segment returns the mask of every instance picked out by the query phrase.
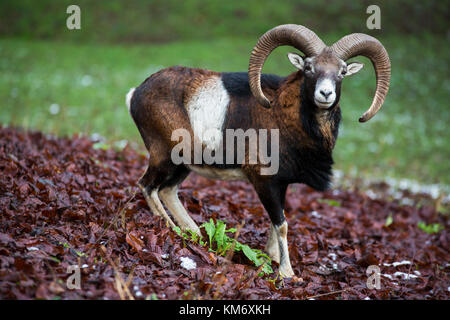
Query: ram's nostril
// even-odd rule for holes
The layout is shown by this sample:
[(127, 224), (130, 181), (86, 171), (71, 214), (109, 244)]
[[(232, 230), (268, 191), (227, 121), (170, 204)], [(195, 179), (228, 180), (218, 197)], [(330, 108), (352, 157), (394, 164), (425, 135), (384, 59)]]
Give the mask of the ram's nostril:
[(328, 91), (320, 90), (320, 93), (327, 99), (332, 93), (332, 91)]

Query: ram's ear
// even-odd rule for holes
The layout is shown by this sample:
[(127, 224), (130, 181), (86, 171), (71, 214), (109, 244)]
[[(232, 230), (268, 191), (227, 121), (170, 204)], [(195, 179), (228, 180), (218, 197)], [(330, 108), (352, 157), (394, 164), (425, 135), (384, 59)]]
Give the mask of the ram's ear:
[(356, 62), (354, 62), (347, 65), (347, 73), (345, 75), (346, 77), (357, 73), (358, 72), (363, 68), (364, 64), (362, 63)]
[(297, 69), (302, 70), (303, 70), (304, 66), (304, 62), (303, 58), (299, 55), (295, 53), (288, 53), (287, 55), (289, 60)]

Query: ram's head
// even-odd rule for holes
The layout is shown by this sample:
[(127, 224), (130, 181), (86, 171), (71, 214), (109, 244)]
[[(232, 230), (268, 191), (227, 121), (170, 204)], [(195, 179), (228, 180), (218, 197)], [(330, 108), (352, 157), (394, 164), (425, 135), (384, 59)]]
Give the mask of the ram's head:
[(313, 102), (318, 108), (325, 109), (331, 108), (339, 102), (341, 82), (343, 78), (359, 71), (364, 66), (360, 63), (351, 63), (347, 65), (346, 61), (356, 56), (364, 56), (370, 59), (374, 67), (376, 75), (376, 91), (371, 106), (358, 121), (364, 122), (372, 118), (381, 107), (384, 101), (389, 88), (390, 76), (390, 61), (386, 50), (378, 40), (368, 35), (358, 33), (347, 35), (329, 47), (311, 30), (299, 25), (288, 24), (275, 27), (264, 34), (259, 40), (251, 54), (249, 68), (249, 78), (251, 90), (259, 103), (265, 107), (269, 108), (271, 103), (264, 94), (261, 88), (261, 70), (268, 55), (276, 48), (283, 45), (291, 45), (302, 52), (307, 56), (303, 57), (294, 53), (289, 53), (288, 57), (292, 64), (304, 73), (304, 86), (306, 98)]

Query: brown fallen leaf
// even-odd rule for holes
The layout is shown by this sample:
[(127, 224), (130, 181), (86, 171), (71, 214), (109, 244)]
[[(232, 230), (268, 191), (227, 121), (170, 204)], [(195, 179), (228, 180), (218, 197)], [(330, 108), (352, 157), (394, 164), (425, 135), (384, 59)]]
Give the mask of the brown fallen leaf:
[(141, 252), (144, 245), (143, 241), (137, 236), (132, 232), (126, 234), (126, 241), (132, 248), (138, 252)]

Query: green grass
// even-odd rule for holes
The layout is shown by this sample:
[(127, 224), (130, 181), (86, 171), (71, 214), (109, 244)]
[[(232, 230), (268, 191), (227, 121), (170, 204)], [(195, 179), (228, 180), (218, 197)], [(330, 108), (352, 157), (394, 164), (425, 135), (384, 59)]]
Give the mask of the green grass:
[[(295, 23), (307, 26), (320, 35), (338, 30), (343, 34), (354, 32), (370, 32), (366, 29), (367, 7), (374, 4), (380, 6), (382, 21), (382, 31), (370, 31), (372, 35), (399, 33), (415, 33), (425, 30), (446, 35), (448, 28), (448, 2), (439, 0), (418, 1), (414, 0), (361, 0), (357, 1), (345, 0), (330, 1), (326, 0), (244, 0), (207, 0), (105, 0), (101, 1), (83, 0), (74, 1), (70, 0), (1, 0), (0, 5), (0, 36), (11, 36), (29, 39), (57, 39), (66, 41), (99, 42), (164, 42), (178, 40), (205, 40), (233, 35), (248, 37), (256, 37), (276, 25), (288, 23)], [(66, 8), (72, 4), (77, 4), (81, 10), (81, 30), (74, 32), (65, 28), (67, 19)]]
[[(138, 132), (126, 109), (124, 99), (129, 88), (137, 86), (148, 76), (159, 69), (173, 65), (181, 65), (206, 68), (218, 71), (246, 71), (248, 64), (249, 53), (257, 39), (253, 38), (224, 38), (206, 41), (174, 42), (166, 44), (140, 45), (95, 45), (32, 40), (0, 39), (0, 97), (1, 103), (0, 123), (36, 129), (59, 135), (69, 135), (80, 132), (88, 134), (98, 133), (113, 141), (125, 139), (135, 142), (143, 148)], [(389, 52), (392, 62), (392, 74), (391, 89), (384, 106), (373, 120), (361, 125), (357, 120), (370, 104), (374, 88), (374, 73), (369, 61), (364, 58), (356, 59), (365, 63), (365, 68), (358, 74), (344, 81), (341, 100), (344, 119), (335, 152), (336, 168), (359, 175), (406, 177), (429, 183), (439, 183), (450, 184), (449, 167), (450, 149), (448, 145), (450, 133), (447, 129), (449, 118), (448, 106), (450, 87), (448, 76), (449, 48), (444, 38), (423, 35), (414, 37), (396, 36), (380, 38)], [(276, 50), (268, 60), (263, 72), (286, 75), (294, 71), (285, 54), (293, 49), (284, 47)], [(331, 34), (322, 38), (328, 43), (336, 41), (340, 36)], [(57, 104), (60, 111), (56, 114), (50, 114), (51, 104)]]

